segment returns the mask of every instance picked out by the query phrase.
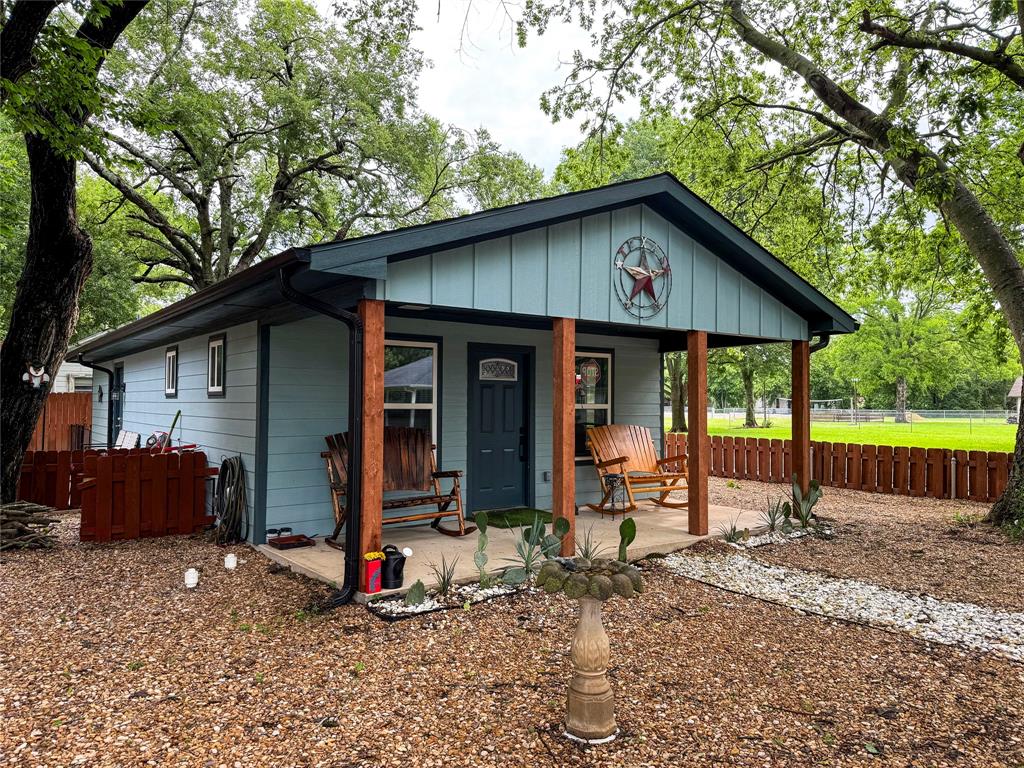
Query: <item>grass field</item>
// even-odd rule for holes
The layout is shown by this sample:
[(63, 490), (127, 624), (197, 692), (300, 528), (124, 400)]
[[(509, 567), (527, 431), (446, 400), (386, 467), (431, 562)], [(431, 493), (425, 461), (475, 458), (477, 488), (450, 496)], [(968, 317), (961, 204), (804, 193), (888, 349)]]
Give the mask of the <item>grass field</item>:
[[(811, 421), (811, 439), (821, 441), (932, 448), (997, 451), (1013, 451), (1016, 426), (989, 420), (984, 422), (950, 419), (917, 420), (911, 424), (898, 424), (892, 421), (860, 424), (860, 425)], [(766, 428), (746, 429), (742, 427), (742, 417), (734, 416), (731, 422), (725, 418), (709, 419), (709, 434), (716, 435), (785, 439), (791, 437), (791, 425), (789, 416), (771, 416), (771, 426)]]

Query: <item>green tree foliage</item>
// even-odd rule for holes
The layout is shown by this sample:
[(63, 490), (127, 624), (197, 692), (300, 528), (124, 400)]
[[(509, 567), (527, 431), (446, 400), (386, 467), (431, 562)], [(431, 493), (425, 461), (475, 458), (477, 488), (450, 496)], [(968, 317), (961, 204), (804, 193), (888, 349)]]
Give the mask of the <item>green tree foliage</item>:
[(415, 103), (415, 80), (423, 65), (422, 55), (409, 45), (414, 7), (397, 1), (348, 8), (343, 21), (323, 17), (311, 3), (268, 0), (162, 0), (160, 13), (150, 13), (129, 32), (109, 66), (124, 101), (117, 119), (104, 122), (104, 153), (86, 153), (86, 162), (127, 199), (134, 225), (126, 233), (155, 247), (139, 254), (146, 269), (139, 280), (156, 283), (178, 282), (197, 290), (247, 267), (269, 253), (304, 242), (346, 238), (460, 213), (469, 208), (516, 202), (537, 192), (541, 173), (514, 154), (503, 153), (484, 130), (468, 134), (420, 112)]
[[(852, 5), (834, 0), (815, 0), (797, 4), (772, 0), (657, 0), (629, 5), (613, 0), (538, 0), (528, 5), (519, 30), (522, 45), (530, 28), (542, 33), (552, 19), (573, 19), (592, 32), (594, 52), (576, 54), (566, 81), (545, 95), (544, 103), (555, 120), (582, 113), (591, 129), (603, 133), (616, 122), (615, 110), (625, 98), (638, 98), (641, 105), (689, 114), (729, 132), (735, 122), (752, 116), (764, 139), (763, 157), (747, 170), (793, 165), (820, 174), (823, 195), (860, 222), (879, 222), (892, 199), (909, 194), (943, 218), (962, 237), (1015, 341), (1018, 359), (1024, 359), (1024, 267), (1021, 262), (1021, 239), (1024, 232), (1024, 174), (1018, 173), (1024, 150), (1024, 72), (1021, 68), (1024, 20), (1019, 1), (975, 5), (935, 4), (925, 0), (869, 1)], [(1018, 429), (1014, 463), (1006, 493), (991, 511), (995, 523), (1024, 511), (1024, 422)]]
[[(131, 238), (126, 231), (134, 226), (125, 208), (106, 183), (94, 177), (84, 177), (78, 182), (78, 215), (80, 226), (92, 236), (93, 266), (81, 292), (78, 321), (71, 338), (75, 341), (131, 321), (178, 297), (171, 286), (139, 286), (133, 281), (139, 271), (139, 259), (154, 248), (151, 244)], [(16, 133), (0, 133), (0, 297), (0, 338), (7, 333), (17, 282), (22, 272), (27, 242), (29, 213), (29, 170), (23, 142)]]

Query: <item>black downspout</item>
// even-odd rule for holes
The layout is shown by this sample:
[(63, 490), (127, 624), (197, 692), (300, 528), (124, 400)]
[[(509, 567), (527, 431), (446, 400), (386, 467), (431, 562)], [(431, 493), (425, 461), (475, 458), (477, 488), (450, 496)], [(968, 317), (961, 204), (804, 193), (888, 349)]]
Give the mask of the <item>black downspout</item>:
[(349, 328), (348, 403), (349, 458), (348, 475), (348, 492), (346, 500), (345, 551), (344, 581), (341, 589), (334, 592), (329, 601), (330, 608), (349, 603), (358, 590), (360, 559), (359, 553), (361, 522), (362, 437), (363, 429), (361, 404), (363, 400), (363, 326), (361, 318), (357, 314), (335, 307), (299, 291), (292, 286), (291, 279), (299, 269), (308, 269), (308, 265), (303, 264), (280, 268), (278, 272), (280, 293), (289, 301), (344, 323)]
[(111, 394), (114, 386), (114, 373), (112, 370), (99, 365), (88, 362), (84, 359), (82, 354), (79, 354), (77, 359), (78, 363), (93, 370), (97, 370), (107, 374), (108, 380), (107, 422), (106, 448), (112, 447), (113, 437), (111, 432), (112, 428), (113, 402), (111, 398)]
[(830, 342), (831, 338), (829, 334), (821, 334), (818, 341), (810, 345), (809, 350), (809, 355), (826, 348)]

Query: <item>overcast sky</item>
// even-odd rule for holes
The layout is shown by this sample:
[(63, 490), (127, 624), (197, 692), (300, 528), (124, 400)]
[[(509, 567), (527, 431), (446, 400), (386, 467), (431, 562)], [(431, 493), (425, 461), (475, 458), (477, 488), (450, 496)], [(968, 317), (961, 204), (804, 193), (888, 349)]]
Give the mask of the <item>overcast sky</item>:
[(494, 1), (475, 0), (469, 24), (469, 40), (460, 40), (467, 0), (420, 0), (419, 31), (413, 41), (434, 64), (421, 75), (419, 103), (422, 109), (445, 122), (467, 130), (485, 126), (502, 146), (518, 152), (550, 176), (558, 162), (563, 147), (577, 144), (581, 137), (578, 120), (553, 124), (540, 108), (539, 99), (544, 90), (562, 81), (567, 70), (560, 62), (569, 61), (574, 50), (589, 48), (589, 38), (580, 28), (567, 25), (550, 29), (542, 38), (532, 37), (526, 49), (516, 47), (512, 29)]

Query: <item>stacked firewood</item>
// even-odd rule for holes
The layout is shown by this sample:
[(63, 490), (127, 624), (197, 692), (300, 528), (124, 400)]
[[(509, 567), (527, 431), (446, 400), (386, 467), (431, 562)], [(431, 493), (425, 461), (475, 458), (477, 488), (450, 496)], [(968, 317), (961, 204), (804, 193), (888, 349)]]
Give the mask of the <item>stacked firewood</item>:
[(15, 502), (8, 504), (0, 505), (0, 551), (19, 548), (53, 548), (58, 541), (50, 532), (50, 526), (59, 520), (45, 515), (54, 511), (52, 508), (27, 502)]

